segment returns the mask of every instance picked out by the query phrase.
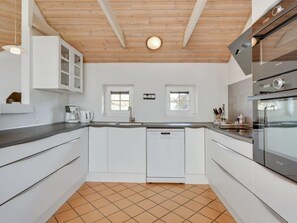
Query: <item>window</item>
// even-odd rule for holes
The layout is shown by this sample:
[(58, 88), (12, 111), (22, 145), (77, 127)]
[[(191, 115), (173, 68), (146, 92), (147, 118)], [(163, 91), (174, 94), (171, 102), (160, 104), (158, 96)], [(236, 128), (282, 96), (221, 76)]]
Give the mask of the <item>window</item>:
[(122, 115), (127, 113), (128, 111), (129, 106), (132, 106), (133, 92), (133, 87), (131, 86), (106, 86), (105, 89), (105, 114), (108, 115)]
[(129, 106), (130, 106), (130, 98), (129, 91), (111, 91), (110, 94), (110, 101), (111, 99), (110, 109), (113, 111), (127, 111)]
[(167, 107), (166, 111), (167, 115), (172, 116), (195, 116), (196, 112), (196, 106), (195, 87), (193, 86), (168, 86), (170, 85), (166, 86)]

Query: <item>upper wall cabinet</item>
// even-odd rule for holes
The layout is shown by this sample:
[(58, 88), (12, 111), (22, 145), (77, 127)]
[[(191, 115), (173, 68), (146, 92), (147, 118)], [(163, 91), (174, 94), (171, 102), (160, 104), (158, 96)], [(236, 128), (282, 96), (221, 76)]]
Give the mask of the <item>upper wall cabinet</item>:
[(83, 93), (83, 59), (82, 54), (75, 49), (67, 43), (57, 36), (33, 36), (33, 88), (38, 89), (44, 89), (62, 92), (70, 92)]

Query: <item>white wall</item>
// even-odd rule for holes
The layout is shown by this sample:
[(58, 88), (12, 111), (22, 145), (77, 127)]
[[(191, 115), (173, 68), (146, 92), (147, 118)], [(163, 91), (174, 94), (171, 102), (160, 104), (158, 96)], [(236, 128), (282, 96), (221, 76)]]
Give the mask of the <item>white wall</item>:
[[(96, 121), (128, 121), (128, 117), (107, 117), (103, 115), (103, 85), (111, 84), (130, 84), (134, 85), (134, 114), (137, 121), (157, 122), (168, 121), (213, 121), (213, 115), (212, 108), (221, 106), (224, 102), (227, 106), (227, 80), (228, 64), (193, 64), (181, 64), (173, 63), (169, 64), (159, 63), (121, 63), (103, 64), (97, 63), (95, 64), (85, 64), (84, 68), (85, 80), (85, 95), (76, 95), (70, 96), (70, 102), (79, 105), (83, 109), (88, 109), (94, 112)], [(196, 90), (198, 93), (198, 110), (196, 117), (188, 118), (183, 117), (175, 118), (165, 116), (165, 84), (190, 85), (196, 85)], [(144, 93), (156, 93), (156, 101), (146, 101), (142, 99)]]
[(252, 0), (252, 20), (253, 24), (255, 22), (273, 6), (279, 3), (282, 0)]
[(0, 76), (0, 103), (6, 103), (6, 99), (13, 91), (20, 92), (21, 90), (21, 56), (17, 55), (14, 55), (8, 52), (4, 51), (0, 53), (0, 69), (1, 67)]
[(25, 127), (30, 126), (41, 125), (55, 123), (64, 121), (64, 117), (65, 105), (69, 103), (69, 97), (68, 95), (32, 89), (30, 94), (31, 100), (31, 104), (33, 104), (34, 109), (34, 113), (22, 114), (0, 114), (0, 130), (15, 128)]

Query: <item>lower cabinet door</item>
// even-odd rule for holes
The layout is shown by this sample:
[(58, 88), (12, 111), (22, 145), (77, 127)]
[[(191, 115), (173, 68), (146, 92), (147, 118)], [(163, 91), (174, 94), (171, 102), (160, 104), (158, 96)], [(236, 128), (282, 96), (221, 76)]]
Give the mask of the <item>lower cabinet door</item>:
[(74, 185), (79, 182), (81, 176), (77, 176), (77, 173), (81, 167), (81, 162), (79, 157), (68, 164), (58, 171), (44, 179), (21, 194), (20, 194), (11, 200), (0, 207), (0, 214), (1, 218), (0, 222), (11, 223), (37, 223), (44, 222), (48, 219), (44, 219), (44, 215), (53, 204), (67, 193), (70, 188)]
[(146, 171), (146, 128), (108, 128), (108, 172), (113, 173), (136, 173), (136, 174), (140, 173), (144, 174)]

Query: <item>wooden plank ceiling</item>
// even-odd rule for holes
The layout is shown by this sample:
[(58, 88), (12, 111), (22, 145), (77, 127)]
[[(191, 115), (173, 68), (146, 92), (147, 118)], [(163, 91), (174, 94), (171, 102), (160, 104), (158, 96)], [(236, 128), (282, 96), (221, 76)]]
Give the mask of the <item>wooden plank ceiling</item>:
[[(196, 1), (197, 0), (110, 0), (112, 8), (124, 33), (126, 41), (126, 48), (122, 48), (119, 41), (113, 31), (101, 9), (97, 0), (35, 0), (49, 24), (60, 33), (63, 38), (73, 46), (83, 53), (85, 62), (228, 62), (230, 55), (227, 47), (242, 31), (251, 13), (251, 0), (208, 0), (196, 27), (186, 48), (182, 47), (184, 33)], [(156, 51), (151, 51), (147, 49), (145, 43), (147, 38), (152, 35), (157, 35), (161, 37), (163, 41), (163, 47)]]
[[(3, 51), (2, 46), (7, 45), (11, 45), (15, 44), (15, 1), (13, 0), (1, 0), (0, 3), (0, 52)], [(21, 1), (17, 0), (16, 9), (16, 14), (17, 34), (17, 44), (20, 45), (21, 41)]]

